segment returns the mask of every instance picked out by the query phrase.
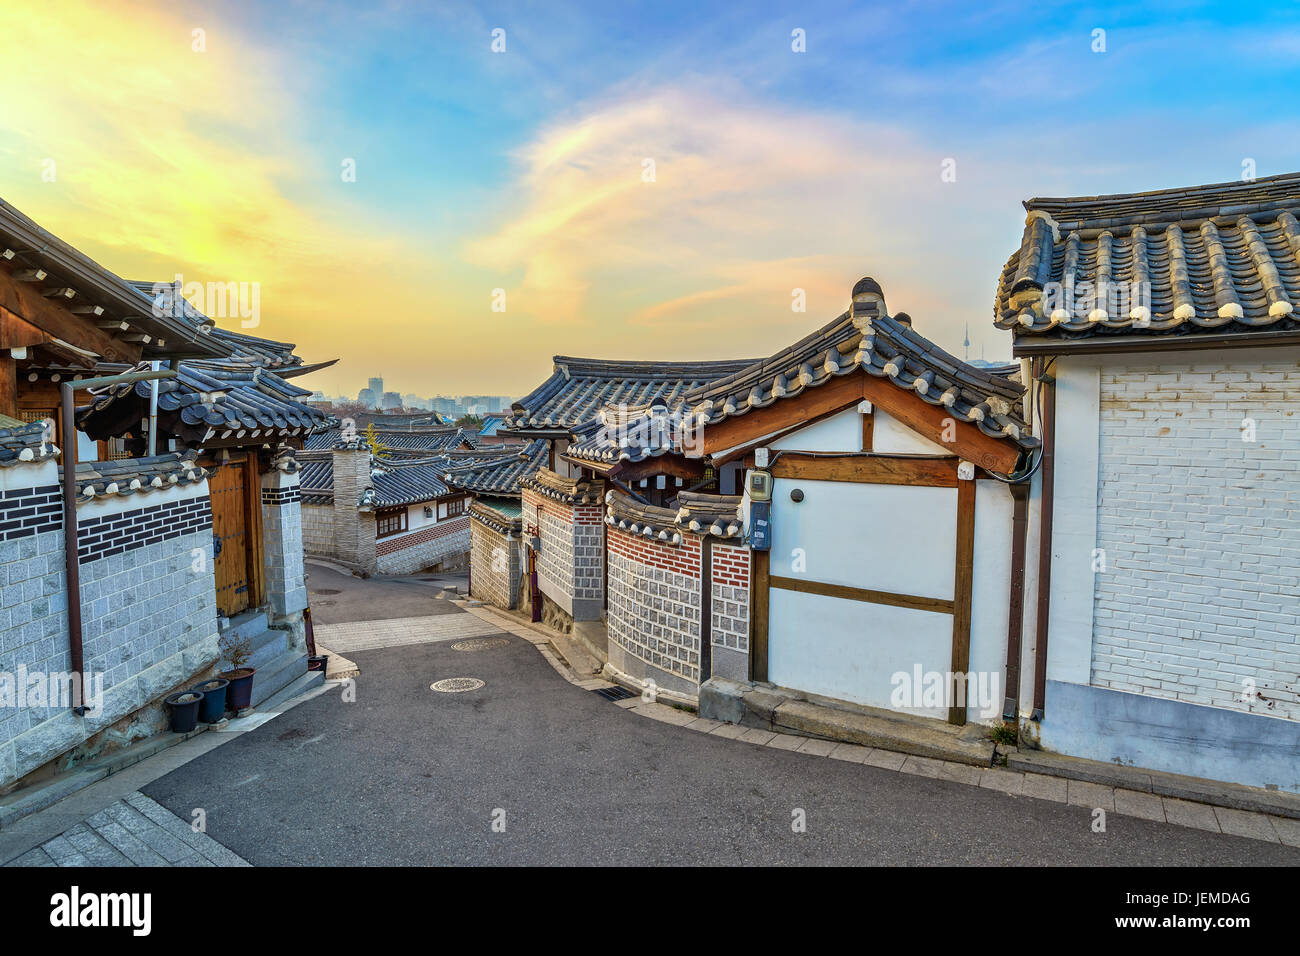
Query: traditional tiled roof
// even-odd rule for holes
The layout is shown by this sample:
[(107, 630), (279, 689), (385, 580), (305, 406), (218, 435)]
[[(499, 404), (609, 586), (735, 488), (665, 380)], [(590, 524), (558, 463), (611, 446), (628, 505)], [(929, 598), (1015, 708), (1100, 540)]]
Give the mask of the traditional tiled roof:
[(916, 394), (930, 404), (947, 407), (955, 419), (971, 423), (990, 436), (1009, 439), (1022, 449), (1038, 447), (1039, 440), (1029, 435), (1018, 407), (1024, 388), (1010, 378), (963, 362), (912, 330), (909, 316), (889, 317), (878, 285), (868, 278), (871, 288), (864, 292), (857, 286), (851, 310), (793, 345), (738, 372), (689, 393), (685, 399), (698, 423), (708, 425), (750, 412), (861, 369)]
[[(218, 327), (215, 321), (197, 309), (177, 291), (172, 283), (131, 280), (127, 283), (153, 304), (155, 313), (167, 314), (176, 319), (186, 321), (212, 340), (221, 344), (231, 359), (246, 364), (285, 372), (303, 366), (303, 359), (294, 353), (297, 346)], [(319, 363), (322, 367), (333, 363)]]
[(542, 467), (534, 473), (523, 476), (518, 482), (519, 487), (531, 489), (544, 496), (568, 504), (594, 504), (602, 501), (605, 489), (604, 482), (599, 479), (560, 476), (548, 468)]
[(478, 434), (482, 437), (490, 437), (495, 436), (497, 432), (502, 426), (504, 422), (503, 416), (497, 415), (489, 415), (483, 419), (478, 430)]
[(715, 495), (682, 491), (676, 497), (677, 513), (676, 524), (695, 533), (706, 533), (715, 537), (730, 538), (740, 535), (743, 529), (741, 514), (742, 497)]
[(441, 476), (447, 465), (446, 457), (439, 456), (432, 458), (398, 462), (372, 461), (371, 479), (372, 485), (363, 493), (359, 507), (363, 510), (372, 507), (378, 508), (414, 504), (435, 499), (448, 494), (450, 490)]
[(605, 464), (622, 461), (637, 462), (670, 452), (681, 452), (683, 433), (680, 410), (656, 404), (650, 406), (602, 408), (595, 417), (573, 429), (573, 442), (564, 450), (565, 457), (576, 460)]
[(479, 494), (496, 495), (519, 495), (519, 479), (537, 472), (547, 461), (549, 452), (547, 440), (535, 439), (523, 449), (512, 453), (474, 462), (449, 469), (443, 476), (445, 481), (453, 487)]
[(678, 496), (676, 508), (662, 507), (640, 502), (619, 490), (612, 489), (605, 494), (607, 524), (629, 532), (673, 544), (680, 543), (684, 532), (726, 539), (743, 537), (743, 523), (740, 512), (742, 499), (738, 497), (683, 493)]
[[(433, 452), (455, 449), (465, 445), (473, 449), (477, 444), (477, 434), (471, 430), (456, 428), (432, 428), (417, 430), (392, 430), (375, 427), (375, 436), (380, 443), (396, 451), (416, 451)], [(340, 439), (341, 430), (336, 427), (312, 435), (306, 442), (306, 448), (330, 448)], [(359, 435), (364, 435), (365, 429), (359, 425), (357, 429)]]
[(22, 463), (30, 463), (55, 458), (60, 450), (51, 442), (46, 441), (45, 427), (41, 422), (25, 423), (0, 414), (0, 467), (9, 467)]
[(77, 499), (83, 502), (98, 498), (142, 494), (175, 486), (191, 485), (203, 481), (210, 474), (191, 457), (184, 457), (177, 452), (149, 457), (76, 464)]
[[(372, 491), (364, 500), (369, 506), (385, 506), (425, 501), (451, 492), (443, 476), (448, 471), (476, 463), (478, 452), (453, 452), (424, 458), (398, 458), (370, 459)], [(303, 503), (316, 505), (332, 504), (334, 498), (333, 449), (306, 449), (295, 453), (300, 470), (300, 486)], [(365, 450), (365, 442), (357, 439), (349, 443), (339, 441), (336, 447)]]
[(298, 452), (297, 459), (300, 467), (299, 484), (303, 504), (327, 505), (333, 503), (333, 455), (331, 449), (305, 450)]
[[(149, 336), (149, 341), (142, 345), (143, 354), (160, 358), (192, 355), (218, 357), (231, 355), (229, 346), (202, 333), (192, 321), (166, 313), (155, 314), (150, 297), (139, 292), (135, 286), (105, 268), (45, 229), (11, 205), (0, 199), (0, 255), (11, 269), (35, 274), (43, 292), (72, 307), (85, 307), (95, 311), (84, 318), (88, 323), (125, 322), (136, 333)], [(95, 356), (51, 336), (50, 344), (65, 352), (69, 350), (93, 362)], [(112, 361), (115, 356), (97, 356), (102, 360)]]
[[(247, 440), (248, 444), (265, 443), (274, 438), (306, 435), (329, 426), (334, 420), (324, 412), (301, 401), (311, 392), (289, 383), (266, 369), (233, 360), (181, 362), (176, 377), (158, 380), (159, 428), (196, 445), (212, 440)], [(95, 391), (89, 405), (76, 411), (77, 425), (92, 438), (114, 437), (138, 428), (142, 413), (147, 414), (152, 382), (144, 381), (114, 385)]]
[(514, 403), (505, 423), (505, 429), (513, 431), (565, 432), (591, 418), (603, 406), (664, 404), (673, 405), (688, 391), (744, 368), (754, 360), (698, 362), (614, 361), (555, 356), (553, 374), (533, 392)]
[(513, 506), (502, 504), (496, 499), (475, 499), (470, 506), (469, 513), (471, 519), (476, 520), (497, 532), (504, 535), (517, 534), (522, 530), (522, 514), (518, 505)]
[[(1017, 339), (1113, 339), (1120, 349), (1133, 334), (1173, 341), (1208, 334), (1251, 334), (1300, 330), (1296, 311), (1300, 299), (1300, 172), (1262, 179), (1142, 193), (1056, 199), (1035, 198), (1024, 203), (1028, 214), (1020, 248), (1011, 256), (1000, 277), (994, 310), (996, 326), (1015, 329)], [(1105, 289), (1093, 298), (1089, 289)]]

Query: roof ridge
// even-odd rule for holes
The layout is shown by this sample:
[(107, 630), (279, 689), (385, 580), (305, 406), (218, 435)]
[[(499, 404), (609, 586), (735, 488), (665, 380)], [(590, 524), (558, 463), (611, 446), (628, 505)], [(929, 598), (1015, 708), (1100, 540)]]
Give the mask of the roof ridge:
[(1027, 211), (1035, 208), (1038, 204), (1100, 202), (1149, 198), (1163, 196), (1188, 195), (1222, 191), (1247, 191), (1265, 185), (1294, 181), (1300, 182), (1300, 171), (1246, 180), (1233, 180), (1189, 186), (1123, 193), (1074, 196), (1035, 197), (1022, 201)]

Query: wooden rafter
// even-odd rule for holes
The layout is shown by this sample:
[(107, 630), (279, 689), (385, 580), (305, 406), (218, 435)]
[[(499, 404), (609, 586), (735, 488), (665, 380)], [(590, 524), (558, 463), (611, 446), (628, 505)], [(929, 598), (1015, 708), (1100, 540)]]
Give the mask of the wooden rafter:
[(20, 280), (0, 263), (0, 306), (55, 338), (62, 340), (78, 348), (97, 354), (105, 361), (133, 364), (140, 359), (141, 350), (138, 345), (118, 341), (96, 327), (94, 323), (74, 314), (58, 300), (45, 298), (39, 290)]

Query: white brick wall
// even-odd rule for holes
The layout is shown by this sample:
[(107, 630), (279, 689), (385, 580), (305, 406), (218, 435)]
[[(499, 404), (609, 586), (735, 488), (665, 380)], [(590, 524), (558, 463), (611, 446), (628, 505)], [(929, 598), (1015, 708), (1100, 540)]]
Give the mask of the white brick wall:
[[(1102, 368), (1100, 379), (1100, 444), (1097, 534), (1107, 568), (1095, 576), (1092, 682), (1095, 686), (1300, 720), (1300, 436), (1300, 362), (1273, 360), (1256, 359)], [(1254, 422), (1254, 440), (1243, 440), (1243, 421)], [(1242, 699), (1249, 680), (1260, 696)]]

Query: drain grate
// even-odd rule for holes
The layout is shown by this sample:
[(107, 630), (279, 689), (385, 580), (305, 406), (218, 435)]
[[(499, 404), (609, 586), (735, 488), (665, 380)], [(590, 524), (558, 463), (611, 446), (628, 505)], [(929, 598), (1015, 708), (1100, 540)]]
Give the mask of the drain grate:
[(637, 696), (634, 692), (627, 689), (621, 686), (616, 685), (608, 688), (599, 688), (592, 691), (595, 694), (602, 697), (607, 700), (614, 701), (625, 700)]
[(485, 682), (479, 679), (464, 677), (442, 679), (431, 684), (429, 689), (443, 693), (459, 693), (478, 689), (485, 686)]
[(508, 645), (509, 641), (503, 638), (476, 638), (458, 642), (452, 645), (452, 649), (458, 651), (476, 651)]
[(313, 589), (310, 593), (324, 595), (336, 595), (341, 593), (340, 589), (326, 588), (321, 588), (317, 589)]

